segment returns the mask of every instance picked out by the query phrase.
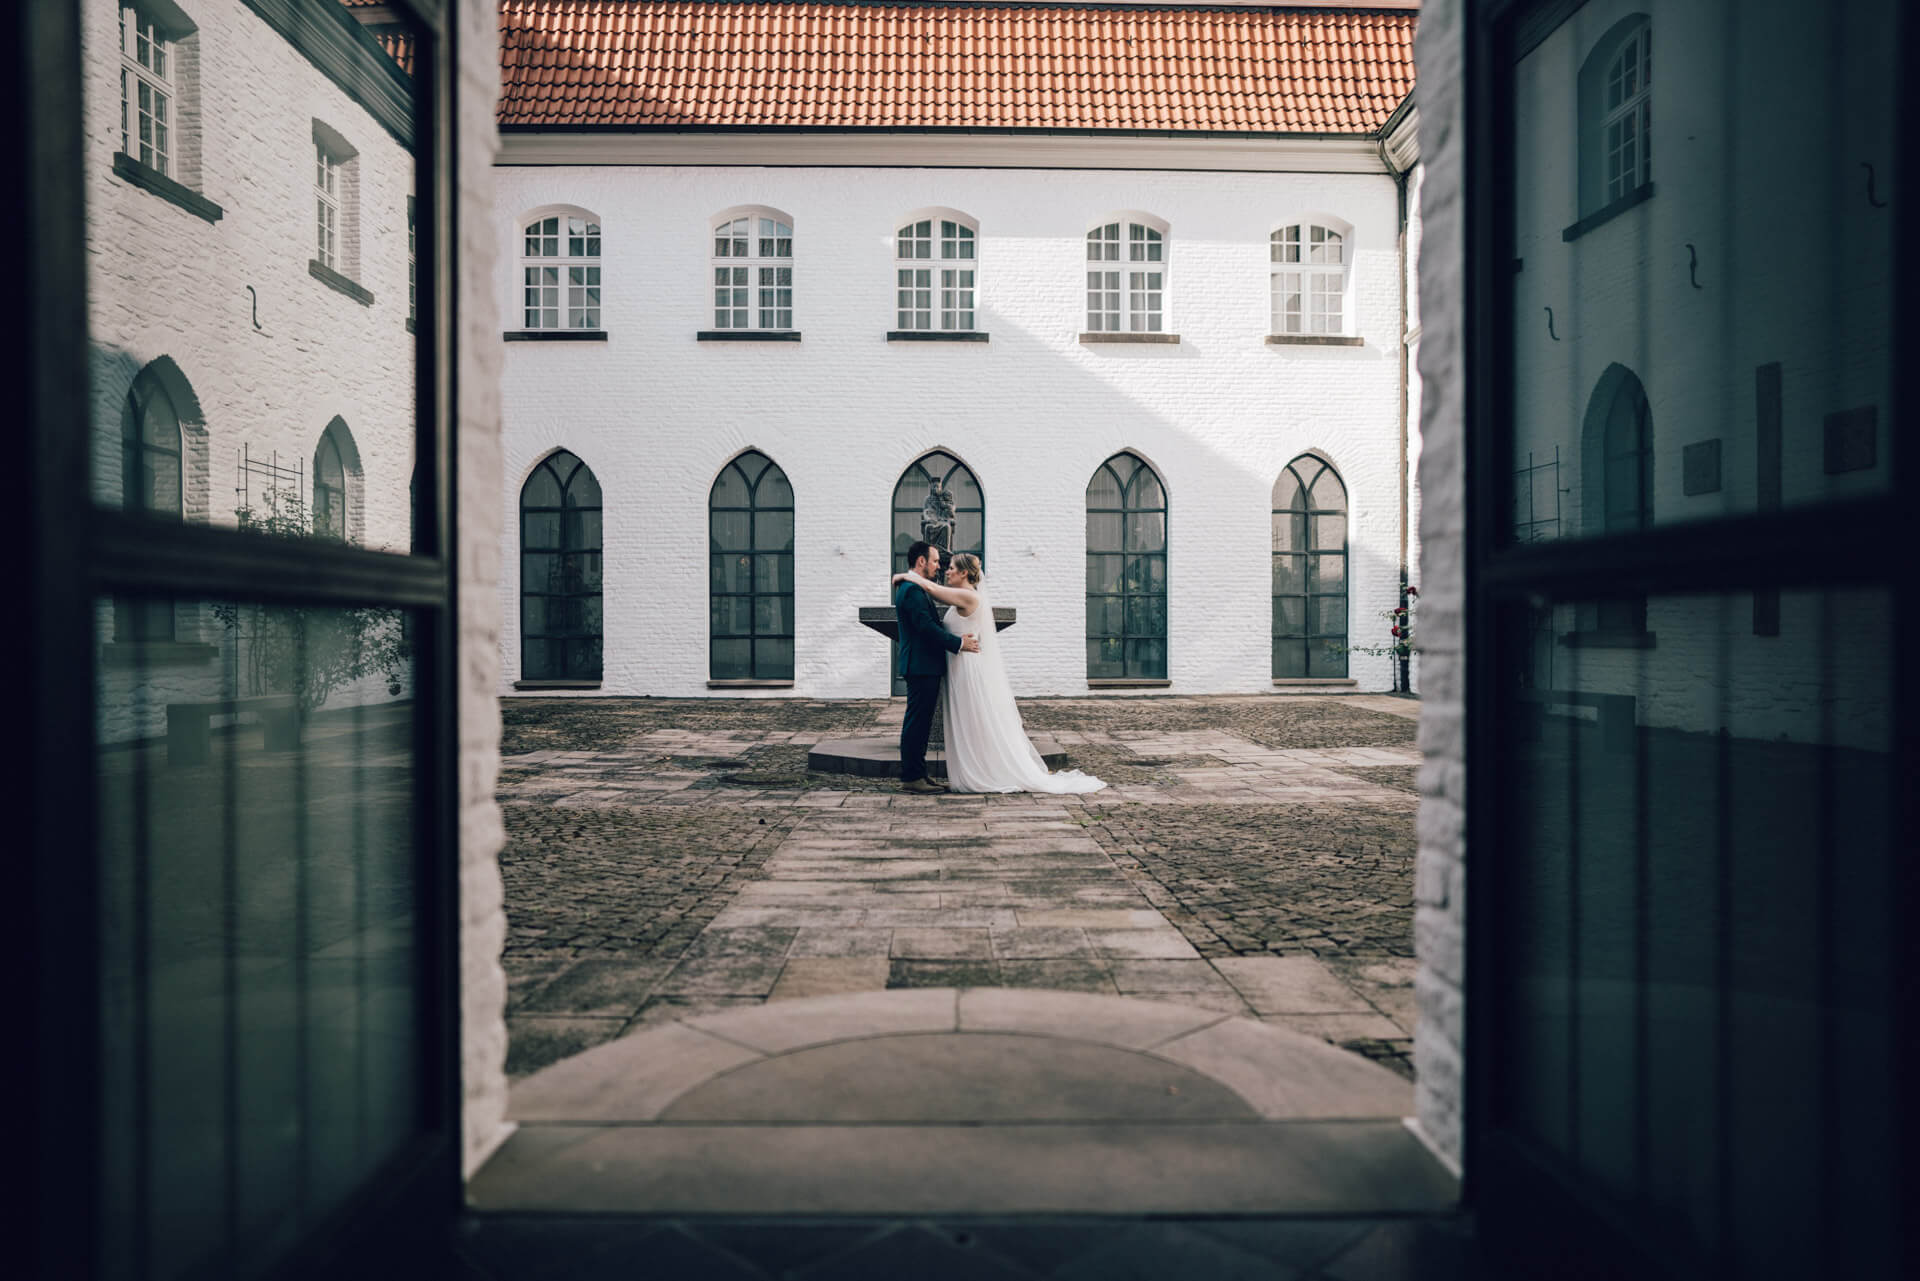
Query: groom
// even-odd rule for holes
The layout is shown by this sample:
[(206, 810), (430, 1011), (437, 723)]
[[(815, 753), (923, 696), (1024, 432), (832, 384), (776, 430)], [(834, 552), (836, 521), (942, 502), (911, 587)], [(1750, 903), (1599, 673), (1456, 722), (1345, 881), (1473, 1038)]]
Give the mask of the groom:
[[(935, 709), (949, 653), (979, 651), (978, 636), (953, 634), (942, 625), (930, 595), (908, 580), (895, 587), (894, 602), (899, 630), (899, 674), (909, 690), (900, 743), (902, 790), (918, 794), (938, 794), (949, 789), (927, 777), (925, 758)], [(942, 549), (923, 540), (911, 544), (906, 555), (912, 570), (928, 579), (941, 582)]]

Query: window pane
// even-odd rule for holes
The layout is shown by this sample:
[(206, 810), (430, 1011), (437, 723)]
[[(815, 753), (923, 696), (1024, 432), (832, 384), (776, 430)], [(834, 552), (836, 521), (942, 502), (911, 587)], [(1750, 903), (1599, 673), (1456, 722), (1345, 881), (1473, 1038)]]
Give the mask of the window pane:
[(710, 514), (710, 548), (715, 551), (751, 551), (753, 546), (751, 531), (751, 514), (747, 512), (723, 511), (717, 510)]
[[(421, 1132), (420, 1087), (428, 1024), (413, 987), (422, 957), (413, 829), (423, 783), (415, 767), (414, 668), (406, 653), (401, 613), (185, 600), (177, 606), (206, 657), (149, 667), (143, 660), (97, 669), (96, 849), (99, 883), (101, 1080), (100, 1222), (112, 1274), (183, 1277), (247, 1239), (265, 1240), (304, 1215), (325, 1216)], [(115, 602), (100, 599), (94, 607), (104, 644)]]
[(764, 554), (754, 557), (753, 586), (754, 591), (792, 593), (795, 589), (794, 566), (794, 555), (790, 554)]
[(1121, 588), (1121, 577), (1125, 558), (1118, 555), (1088, 555), (1087, 560), (1087, 591), (1092, 592), (1119, 592)]
[(790, 512), (758, 512), (753, 516), (754, 536), (753, 546), (758, 550), (792, 551), (794, 544), (794, 515)]
[(754, 589), (753, 556), (738, 554), (713, 554), (711, 558), (711, 589), (716, 592), (749, 592)]
[(1118, 513), (1090, 512), (1086, 518), (1086, 540), (1089, 551), (1121, 548), (1122, 524), (1123, 517)]
[(738, 679), (751, 679), (752, 642), (748, 640), (730, 640), (714, 639), (710, 647), (710, 661), (711, 679), (719, 680)]

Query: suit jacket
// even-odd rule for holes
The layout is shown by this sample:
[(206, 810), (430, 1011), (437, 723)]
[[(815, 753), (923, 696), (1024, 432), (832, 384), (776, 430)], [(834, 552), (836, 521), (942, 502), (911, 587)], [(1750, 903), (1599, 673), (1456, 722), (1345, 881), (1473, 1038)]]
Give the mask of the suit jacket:
[(961, 652), (962, 637), (947, 630), (942, 624), (930, 595), (912, 583), (904, 581), (896, 586), (894, 600), (899, 632), (899, 674), (902, 678), (946, 675), (946, 654)]

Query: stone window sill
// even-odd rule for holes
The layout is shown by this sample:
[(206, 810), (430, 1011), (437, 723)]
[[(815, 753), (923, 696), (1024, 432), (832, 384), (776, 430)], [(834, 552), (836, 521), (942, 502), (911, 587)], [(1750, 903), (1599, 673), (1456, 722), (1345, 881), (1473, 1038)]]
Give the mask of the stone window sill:
[(324, 265), (316, 259), (309, 259), (309, 275), (364, 306), (371, 306), (374, 301), (374, 295), (349, 277)]
[(1089, 689), (1169, 688), (1171, 684), (1170, 679), (1141, 678), (1089, 678), (1086, 683)]
[(795, 686), (794, 680), (727, 679), (707, 680), (707, 688), (714, 689), (790, 689)]
[(985, 343), (989, 341), (989, 334), (984, 331), (962, 331), (895, 330), (886, 332), (887, 342), (944, 342)]
[(127, 642), (113, 641), (102, 646), (101, 656), (103, 667), (124, 668), (144, 665), (149, 667), (164, 666), (197, 666), (212, 662), (219, 655), (216, 646), (201, 643), (173, 641)]
[(1265, 339), (1267, 345), (1329, 346), (1342, 347), (1364, 347), (1364, 338), (1357, 336), (1334, 335), (1268, 334)]
[(1650, 649), (1656, 647), (1656, 634), (1649, 632), (1576, 631), (1560, 636), (1560, 644), (1571, 648), (1620, 649)]
[(795, 330), (705, 330), (696, 332), (697, 342), (801, 342), (801, 331)]
[(189, 188), (126, 154), (116, 152), (113, 158), (113, 172), (122, 179), (146, 190), (212, 224), (224, 217), (222, 207)]
[(604, 342), (608, 339), (607, 331), (582, 329), (546, 329), (538, 330), (504, 331), (503, 340), (509, 342)]
[(514, 681), (514, 690), (598, 690), (603, 686), (600, 680), (565, 680), (538, 679)]
[(1272, 678), (1272, 686), (1277, 687), (1357, 687), (1357, 679), (1349, 678)]
[(1650, 181), (1597, 210), (1563, 230), (1563, 242), (1571, 242), (1651, 198), (1654, 193), (1654, 184)]
[(1084, 332), (1079, 335), (1079, 342), (1087, 345), (1112, 343), (1129, 344), (1178, 344), (1181, 340), (1177, 333), (1145, 332)]

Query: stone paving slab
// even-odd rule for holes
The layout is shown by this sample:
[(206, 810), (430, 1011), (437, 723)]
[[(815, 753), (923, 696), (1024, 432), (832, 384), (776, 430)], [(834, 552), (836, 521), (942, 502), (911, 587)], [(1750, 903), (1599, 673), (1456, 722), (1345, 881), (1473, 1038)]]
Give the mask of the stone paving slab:
[[(500, 792), (511, 840), (502, 866), (507, 885), (513, 1070), (520, 1075), (556, 1055), (697, 1011), (806, 999), (819, 994), (964, 985), (1171, 997), (1207, 1014), (1256, 1014), (1410, 1071), (1411, 965), (1412, 744), (1414, 700), (1288, 696), (1284, 699), (1028, 700), (1029, 724), (1112, 772), (1115, 785), (1092, 796), (910, 797), (884, 784), (804, 774), (805, 746), (834, 734), (883, 733), (899, 704), (614, 700), (584, 712), (561, 700), (512, 700), (512, 735), (549, 742), (504, 759)], [(595, 750), (564, 750), (566, 735), (583, 735)]]

